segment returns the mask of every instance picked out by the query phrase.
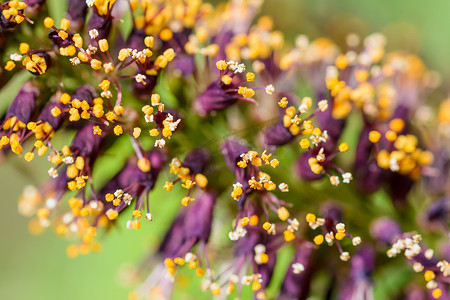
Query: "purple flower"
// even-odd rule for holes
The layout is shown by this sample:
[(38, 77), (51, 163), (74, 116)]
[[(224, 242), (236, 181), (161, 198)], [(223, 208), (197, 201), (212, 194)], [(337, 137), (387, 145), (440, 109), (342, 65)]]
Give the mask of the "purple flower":
[(281, 146), (286, 144), (292, 141), (295, 137), (282, 123), (278, 123), (276, 124), (271, 126), (263, 130), (260, 135), (261, 143), (267, 147), (265, 148), (276, 146)]
[(59, 108), (60, 110), (64, 109), (64, 105), (60, 102), (51, 102), (46, 105), (40, 114), (37, 119), (38, 122), (47, 122), (51, 126), (54, 131), (56, 131), (60, 128), (64, 121), (64, 116), (65, 115), (61, 114), (59, 116), (55, 117), (51, 114), (51, 110), (55, 107)]
[[(88, 24), (88, 31), (95, 29), (98, 31), (98, 35), (96, 39), (100, 40), (103, 39), (107, 39), (110, 33), (112, 26), (112, 20), (110, 16), (102, 16), (95, 12), (94, 12), (91, 17)], [(91, 42), (92, 42), (96, 41), (91, 39), (90, 38)]]
[[(218, 82), (212, 82), (207, 88), (196, 100), (196, 108), (198, 112), (202, 115), (206, 115), (219, 110), (222, 110), (236, 103), (238, 100), (239, 94), (234, 90), (236, 89), (232, 84), (224, 87)], [(223, 89), (232, 90), (229, 92)]]
[(211, 155), (208, 150), (207, 150), (203, 148), (199, 148), (189, 153), (186, 157), (183, 162), (183, 166), (184, 166), (190, 169), (191, 173), (196, 174), (200, 173), (204, 173), (208, 164), (210, 163), (211, 159)]
[(373, 299), (373, 285), (371, 275), (374, 269), (375, 265), (375, 254), (373, 248), (363, 248), (352, 256), (351, 265), (351, 273), (350, 278), (346, 280), (346, 283), (341, 290), (339, 298), (343, 300), (348, 300)]
[(26, 82), (23, 86), (19, 91), (17, 95), (14, 99), (6, 114), (6, 119), (11, 117), (15, 117), (21, 122), (25, 124), (29, 122), (32, 116), (35, 111), (36, 106), (36, 102), (40, 93), (39, 89), (34, 85), (30, 82)]
[(390, 245), (403, 233), (400, 227), (396, 222), (391, 219), (386, 217), (383, 217), (378, 219), (373, 222), (370, 227), (370, 232), (373, 238), (382, 243), (386, 245)]
[(86, 21), (86, 17), (88, 9), (88, 7), (86, 3), (86, 1), (74, 0), (69, 0), (68, 8), (66, 16), (71, 22), (71, 26), (70, 27), (75, 31), (79, 31), (83, 28)]
[[(313, 271), (312, 265), (314, 250), (314, 244), (307, 242), (303, 242), (297, 245), (296, 249), (297, 249), (295, 257), (292, 261), (285, 275), (278, 300), (285, 300), (306, 299), (309, 293), (310, 287), (311, 278)], [(304, 270), (300, 272), (295, 271), (296, 264), (300, 264), (303, 266)]]
[(207, 243), (211, 232), (213, 210), (216, 201), (216, 197), (214, 194), (206, 192), (202, 192), (193, 203), (182, 210), (172, 224), (171, 228), (166, 235), (159, 249), (160, 253), (167, 257), (173, 258), (178, 257), (182, 257), (194, 247), (198, 243)]

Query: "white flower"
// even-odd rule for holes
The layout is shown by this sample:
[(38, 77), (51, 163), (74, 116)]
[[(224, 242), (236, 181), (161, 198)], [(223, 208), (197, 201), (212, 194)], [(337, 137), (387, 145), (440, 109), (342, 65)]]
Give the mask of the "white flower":
[(348, 173), (344, 173), (342, 176), (344, 184), (345, 183), (349, 183), (353, 178), (351, 173), (350, 172), (346, 172)]
[(22, 59), (22, 55), (15, 53), (14, 53), (10, 55), (11, 60), (16, 61), (20, 61)]
[(289, 188), (287, 184), (286, 183), (282, 183), (277, 187), (283, 192), (288, 192), (289, 190)]
[(89, 35), (91, 39), (95, 39), (98, 35), (99, 34), (97, 30), (95, 29), (93, 29), (89, 31)]
[(81, 62), (81, 60), (77, 57), (72, 58), (70, 60), (71, 64), (75, 66), (80, 64)]
[(58, 177), (58, 173), (56, 169), (54, 168), (50, 168), (48, 171), (49, 176), (53, 178), (54, 178)]
[(74, 160), (72, 156), (67, 156), (63, 158), (62, 161), (66, 164), (73, 164)]
[(86, 0), (86, 3), (88, 7), (92, 7), (94, 5), (95, 1), (96, 0)]
[(271, 84), (267, 86), (266, 85), (265, 91), (268, 95), (272, 95), (275, 90), (274, 86)]
[(293, 272), (294, 274), (298, 274), (302, 273), (305, 269), (304, 265), (300, 263), (294, 263), (293, 265), (292, 263)]
[(146, 81), (146, 76), (142, 74), (137, 74), (135, 77), (136, 82), (140, 82), (141, 83), (146, 84), (145, 79)]
[(154, 146), (155, 147), (163, 148), (165, 145), (165, 140), (163, 139), (158, 139), (160, 140), (156, 140)]
[(321, 100), (318, 104), (319, 111), (320, 109), (322, 112), (328, 109), (328, 101), (326, 100)]

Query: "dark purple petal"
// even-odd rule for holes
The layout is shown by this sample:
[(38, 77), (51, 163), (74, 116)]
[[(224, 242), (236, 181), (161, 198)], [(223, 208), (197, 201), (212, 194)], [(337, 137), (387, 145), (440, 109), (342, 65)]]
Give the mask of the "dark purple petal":
[(59, 48), (65, 48), (71, 45), (71, 44), (68, 38), (67, 37), (64, 41), (58, 34), (58, 32), (52, 29), (52, 30), (49, 31), (48, 36), (55, 46)]
[[(238, 100), (236, 93), (228, 93), (224, 91), (224, 90), (218, 82), (212, 82), (208, 87), (196, 100), (196, 107), (199, 113), (203, 115), (211, 113), (220, 110), (222, 110), (236, 103)], [(232, 86), (226, 86), (227, 89), (232, 89)]]
[(80, 129), (75, 136), (72, 142), (71, 147), (71, 151), (77, 150), (81, 151), (85, 155), (90, 157), (93, 156), (95, 157), (100, 147), (101, 142), (103, 138), (101, 135), (93, 135), (93, 124), (89, 124)]
[(266, 147), (275, 146), (281, 146), (286, 144), (290, 142), (294, 139), (295, 135), (294, 137), (290, 132), (282, 123), (279, 123), (264, 129), (261, 133), (261, 138), (263, 145), (268, 146)]
[(86, 19), (88, 8), (86, 1), (78, 0), (69, 0), (68, 8), (66, 17), (71, 21), (71, 28), (76, 31), (80, 31), (84, 26)]
[(205, 170), (207, 166), (210, 162), (211, 160), (211, 156), (208, 150), (207, 150), (203, 148), (199, 148), (189, 153), (186, 157), (183, 162), (183, 166), (184, 166), (190, 169), (192, 173), (196, 174), (199, 173), (204, 173)]
[(400, 227), (396, 222), (389, 218), (384, 217), (376, 220), (371, 224), (370, 228), (370, 232), (373, 238), (380, 242), (381, 242), (387, 245), (391, 245), (395, 240), (397, 238), (403, 233)]
[(141, 100), (149, 100), (154, 89), (157, 83), (157, 79), (158, 77), (154, 75), (146, 75), (145, 72), (138, 71), (135, 75), (141, 74), (146, 76), (145, 82), (146, 84), (141, 83), (134, 80), (132, 85), (133, 95), (137, 98)]
[(324, 174), (316, 174), (312, 172), (310, 167), (308, 161), (312, 156), (312, 155), (311, 151), (308, 151), (300, 156), (296, 163), (295, 162), (294, 169), (295, 173), (303, 180), (310, 181), (314, 181), (322, 178)]
[[(103, 39), (107, 39), (110, 33), (112, 26), (112, 21), (110, 17), (106, 16), (101, 16), (98, 14), (94, 12), (91, 17), (88, 24), (88, 31), (95, 29), (99, 32), (98, 33), (97, 39), (99, 40)], [(96, 41), (91, 39), (90, 38), (91, 42), (92, 42)]]
[(240, 155), (243, 153), (248, 153), (249, 149), (246, 143), (242, 140), (236, 137), (231, 137), (224, 141), (221, 146), (221, 152), (229, 169), (234, 172), (238, 168), (237, 163), (240, 159)]
[(39, 89), (30, 82), (26, 82), (23, 86), (19, 91), (17, 95), (14, 99), (11, 105), (6, 114), (6, 119), (15, 116), (20, 121), (26, 124), (29, 122), (31, 117), (35, 110), (36, 106), (36, 102), (38, 97), (40, 93)]
[[(309, 293), (312, 271), (312, 259), (314, 251), (314, 245), (309, 242), (304, 242), (297, 246), (297, 251), (295, 257), (291, 263), (285, 275), (278, 300), (283, 300), (306, 299)], [(293, 271), (292, 265), (296, 263), (300, 263), (304, 266), (305, 270), (299, 274), (295, 274)]]
[(64, 120), (64, 114), (60, 114), (59, 116), (55, 117), (51, 114), (51, 110), (55, 107), (59, 108), (60, 110), (64, 109), (64, 105), (60, 102), (53, 102), (48, 104), (47, 104), (42, 111), (37, 119), (37, 121), (46, 122), (50, 124), (55, 131), (59, 129), (61, 126)]

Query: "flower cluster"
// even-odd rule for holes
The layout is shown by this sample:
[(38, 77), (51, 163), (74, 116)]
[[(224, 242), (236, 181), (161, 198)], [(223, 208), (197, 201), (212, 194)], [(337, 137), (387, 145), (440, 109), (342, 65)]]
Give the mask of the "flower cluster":
[[(129, 299), (170, 299), (179, 272), (194, 272), (190, 282), (213, 296), (241, 297), (251, 291), (256, 299), (305, 299), (311, 295), (329, 299), (333, 294), (342, 299), (373, 299), (373, 279), (387, 264), (384, 247), (391, 258), (403, 253), (415, 272), (422, 273), (427, 283), (413, 287), (418, 294), (448, 300), (450, 271), (448, 241), (443, 241), (450, 227), (450, 100), (444, 100), (436, 110), (423, 101), (438, 85), (438, 78), (416, 55), (402, 52), (387, 53), (385, 36), (376, 33), (363, 39), (350, 33), (344, 50), (327, 38), (308, 39), (304, 34), (288, 42), (269, 16), (257, 17), (262, 1), (229, 1), (216, 7), (203, 1), (69, 0), (65, 17), (50, 18), (46, 1), (11, 1), (1, 4), (0, 34), (9, 46), (2, 50), (0, 84), (5, 87), (16, 84), (13, 78), (20, 76), (26, 79), (0, 118), (0, 151), (3, 158), (15, 155), (32, 164), (36, 156), (48, 158), (48, 180), (38, 188), (27, 186), (19, 200), (19, 213), (32, 218), (28, 229), (36, 235), (49, 228), (73, 242), (66, 248), (69, 258), (101, 250), (100, 238), (126, 218), (126, 228), (136, 230), (154, 226), (151, 220), (166, 217), (154, 213), (153, 206), (166, 206), (175, 198), (180, 209), (152, 258), (152, 271), (138, 275), (141, 279)], [(430, 235), (434, 242), (444, 242), (448, 251), (427, 249), (421, 235), (402, 232), (401, 225), (428, 233), (446, 233)], [(393, 298), (416, 299), (405, 285), (394, 292)], [(130, 20), (132, 29), (122, 36), (122, 19)], [(409, 213), (415, 217), (396, 221), (386, 217)], [(330, 248), (336, 246), (339, 255), (333, 255)], [(291, 252), (289, 265), (282, 261)], [(317, 283), (328, 286), (316, 291)], [(113, 172), (107, 165), (117, 166)]]

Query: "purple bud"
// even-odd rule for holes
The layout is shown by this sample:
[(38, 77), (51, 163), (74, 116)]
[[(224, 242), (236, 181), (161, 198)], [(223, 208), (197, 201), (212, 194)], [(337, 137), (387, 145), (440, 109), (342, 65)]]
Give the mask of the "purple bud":
[(174, 66), (175, 69), (180, 71), (183, 76), (188, 76), (194, 73), (195, 69), (195, 64), (194, 57), (191, 56), (187, 54), (177, 54), (172, 63), (175, 67)]
[(199, 195), (193, 203), (189, 205), (184, 224), (185, 232), (184, 236), (186, 240), (195, 239), (206, 243), (209, 238), (211, 230), (212, 222), (213, 211), (216, 200), (216, 196), (210, 193), (203, 192)]
[(441, 223), (445, 225), (449, 219), (450, 215), (450, 196), (444, 196), (440, 198), (431, 202), (427, 210), (426, 215), (426, 219), (428, 222), (435, 223)]
[(233, 171), (234, 172), (235, 171), (237, 167), (237, 163), (240, 159), (240, 155), (243, 153), (248, 153), (249, 149), (245, 142), (242, 140), (236, 137), (231, 137), (224, 141), (221, 146), (221, 152), (229, 169)]
[(51, 114), (51, 110), (55, 107), (59, 108), (60, 110), (64, 109), (64, 105), (60, 102), (51, 102), (46, 105), (42, 111), (37, 119), (37, 121), (46, 122), (50, 124), (54, 131), (58, 130), (61, 126), (64, 120), (64, 114), (60, 114), (59, 116), (55, 117)]
[(351, 261), (351, 276), (350, 280), (347, 280), (340, 293), (339, 298), (343, 300), (350, 300), (369, 299), (373, 298), (373, 286), (371, 276), (374, 268), (375, 252), (370, 248), (363, 248), (353, 255)]
[(145, 74), (145, 72), (138, 71), (135, 75), (142, 74), (140, 75), (145, 75), (146, 79), (145, 80), (145, 84), (138, 82), (134, 79), (132, 85), (133, 95), (137, 98), (141, 100), (147, 101), (150, 97), (157, 83), (157, 79), (158, 77), (154, 75), (149, 75)]
[[(216, 82), (212, 82), (208, 87), (197, 99), (195, 103), (195, 107), (199, 114), (204, 115), (220, 110), (222, 110), (234, 104), (238, 101), (238, 96), (236, 92), (227, 92), (222, 88), (220, 83)], [(227, 89), (233, 90), (236, 88), (232, 85), (228, 85), (224, 87)]]
[(195, 174), (204, 172), (207, 166), (210, 162), (211, 160), (211, 156), (208, 150), (201, 148), (199, 148), (189, 153), (186, 157), (183, 162), (183, 166), (189, 168), (191, 172)]
[(46, 0), (26, 0), (24, 1), (27, 5), (27, 9), (37, 9), (44, 4), (45, 4)]
[(315, 154), (310, 151), (308, 151), (301, 155), (297, 161), (294, 166), (294, 170), (297, 175), (303, 180), (308, 181), (314, 181), (322, 178), (324, 176), (321, 174), (316, 174), (311, 171), (311, 167), (309, 165), (308, 161), (313, 155), (317, 155), (318, 151)]
[[(19, 23), (9, 21), (4, 17), (3, 13), (0, 12), (0, 26), (5, 29), (11, 29), (17, 26), (18, 24)], [(5, 9), (9, 9), (9, 5), (7, 4), (11, 1), (8, 1), (3, 4), (3, 6), (0, 2), (1, 11), (3, 11)], [(25, 11), (23, 10), (18, 11), (22, 13)]]
[(71, 45), (71, 44), (68, 38), (64, 39), (64, 40), (59, 36), (57, 31), (52, 29), (52, 30), (49, 31), (48, 36), (55, 46), (59, 48), (65, 48)]
[(370, 232), (373, 238), (387, 245), (391, 245), (395, 240), (398, 237), (403, 233), (400, 227), (396, 222), (391, 219), (386, 217), (383, 217), (376, 220), (371, 224), (370, 228)]
[(253, 253), (256, 245), (264, 243), (263, 242), (263, 240), (265, 233), (260, 227), (256, 226), (246, 226), (247, 234), (243, 237), (239, 238), (235, 243), (235, 249), (234, 253), (235, 257), (246, 255)]
[(68, 8), (66, 16), (71, 22), (70, 26), (73, 30), (78, 31), (79, 31), (83, 28), (86, 21), (86, 17), (88, 9), (88, 7), (86, 3), (86, 1), (74, 0), (69, 0)]
[(147, 36), (145, 32), (141, 29), (133, 28), (128, 37), (125, 43), (125, 48), (129, 48), (139, 50), (137, 51), (142, 51), (143, 49), (147, 49), (146, 44), (145, 46), (144, 40)]
[(101, 135), (94, 135), (93, 130), (93, 124), (89, 124), (80, 129), (75, 136), (72, 142), (71, 147), (72, 152), (75, 152), (75, 150), (81, 151), (84, 155), (89, 156), (96, 155), (99, 150), (102, 139), (103, 139)]
[(281, 146), (286, 144), (293, 140), (295, 136), (293, 136), (290, 132), (282, 123), (279, 123), (264, 129), (261, 133), (260, 137), (261, 137), (262, 144), (266, 146), (266, 148), (272, 146)]
[[(99, 32), (98, 33), (97, 39), (99, 40), (103, 39), (107, 39), (110, 33), (112, 25), (112, 19), (108, 16), (102, 16), (94, 12), (91, 17), (88, 24), (88, 31), (95, 29)], [(91, 39), (90, 38), (91, 42), (95, 41), (96, 40)]]
[(210, 193), (203, 193), (198, 196), (196, 200), (186, 208), (182, 210), (173, 223), (169, 231), (166, 235), (158, 251), (166, 257), (170, 257), (183, 256), (192, 249), (193, 246), (199, 242), (207, 243), (210, 235), (212, 223), (212, 217), (216, 196)]
[[(276, 299), (283, 300), (306, 299), (309, 293), (312, 271), (312, 259), (314, 251), (314, 244), (308, 242), (304, 242), (297, 246), (297, 251), (295, 257), (291, 263), (284, 278), (279, 297)], [(301, 263), (304, 267), (304, 271), (298, 274), (294, 273), (292, 265), (297, 263)]]
[(86, 101), (90, 104), (94, 103), (93, 102), (93, 100), (96, 96), (96, 94), (94, 90), (91, 86), (87, 85), (84, 85), (77, 89), (71, 96), (71, 101), (75, 99), (77, 99), (81, 101), (85, 100)]
[(414, 184), (414, 182), (409, 176), (405, 176), (398, 173), (392, 173), (388, 181), (388, 191), (391, 197), (392, 202), (397, 208), (401, 208), (406, 204), (407, 196)]
[(15, 116), (20, 121), (25, 124), (29, 122), (31, 117), (35, 110), (36, 106), (36, 102), (40, 92), (38, 88), (30, 82), (26, 82), (23, 86), (19, 91), (17, 95), (14, 99), (6, 114), (6, 119)]
[(343, 132), (344, 126), (345, 128), (346, 119), (335, 119), (332, 115), (333, 105), (333, 101), (329, 101), (329, 105), (328, 109), (323, 112), (320, 112), (317, 117), (319, 126), (322, 130), (326, 130), (329, 137), (328, 142), (334, 146), (336, 144)]

